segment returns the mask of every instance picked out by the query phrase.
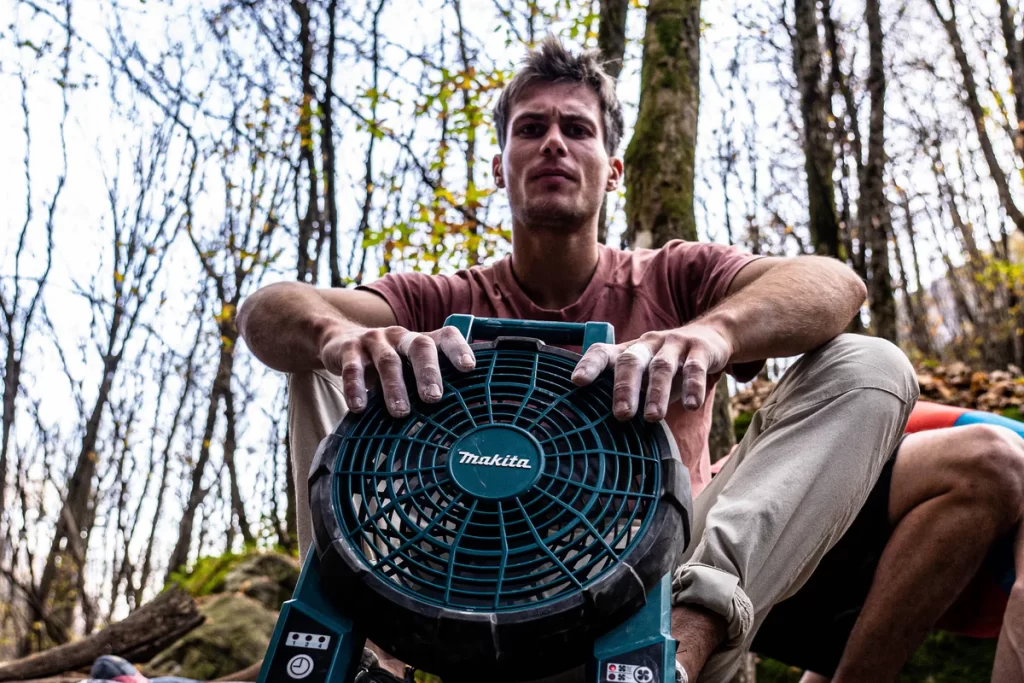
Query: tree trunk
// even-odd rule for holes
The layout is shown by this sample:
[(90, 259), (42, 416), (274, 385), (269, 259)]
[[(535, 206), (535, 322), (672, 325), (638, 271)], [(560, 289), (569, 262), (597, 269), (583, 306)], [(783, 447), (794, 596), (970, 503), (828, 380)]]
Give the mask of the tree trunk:
[[(13, 329), (9, 328), (6, 335), (6, 342), (7, 346), (3, 380), (4, 388), (2, 406), (2, 436), (0, 436), (0, 510), (6, 509), (6, 479), (8, 467), (8, 457), (11, 434), (14, 421), (17, 394), (20, 383), (21, 362), (16, 356), (17, 347), (15, 343)], [(6, 546), (4, 529), (0, 526), (0, 561), (6, 556)]]
[[(699, 0), (652, 0), (648, 6), (638, 121), (626, 154), (627, 212), (626, 242), (640, 248), (659, 248), (672, 239), (698, 240), (693, 200), (694, 184), (694, 157), (699, 106)], [(709, 441), (713, 459), (722, 456), (735, 442), (728, 402), (728, 386), (724, 377), (714, 391), (713, 420)]]
[(714, 463), (727, 455), (736, 444), (730, 401), (729, 389), (727, 377), (723, 375), (716, 385), (712, 413), (712, 423), (709, 440), (710, 461)]
[(1024, 231), (1024, 217), (1013, 200), (1007, 177), (999, 164), (990, 138), (987, 132), (985, 111), (980, 102), (973, 70), (968, 60), (956, 22), (956, 5), (955, 1), (950, 4), (950, 18), (946, 19), (942, 14), (937, 4), (937, 0), (927, 0), (946, 32), (951, 45), (963, 79), (965, 103), (972, 117), (981, 148), (991, 175), (995, 183), (1003, 208), (1018, 229)]
[(220, 372), (219, 370), (211, 392), (199, 456), (193, 469), (189, 496), (179, 524), (178, 536), (168, 562), (165, 578), (165, 582), (170, 580), (172, 574), (183, 568), (187, 562), (191, 547), (191, 539), (197, 510), (207, 492), (202, 486), (202, 480), (209, 457), (220, 401)]
[(795, 23), (796, 33), (794, 41), (794, 66), (797, 77), (803, 126), (803, 143), (807, 184), (810, 234), (816, 253), (836, 257), (840, 255), (839, 226), (832, 175), (835, 167), (833, 144), (829, 131), (830, 104), (826, 96), (822, 75), (822, 50), (818, 35), (818, 20), (815, 0), (794, 0)]
[(297, 271), (299, 281), (313, 283), (317, 282), (317, 262), (314, 253), (309, 253), (310, 242), (316, 242), (323, 227), (320, 223), (318, 191), (318, 175), (314, 151), (312, 124), (312, 108), (316, 99), (312, 81), (313, 45), (310, 10), (306, 0), (291, 0), (291, 6), (299, 22), (298, 42), (301, 52), (300, 70), (302, 98), (297, 127), (300, 139), (300, 165), (304, 167), (308, 189), (306, 211), (299, 219)]
[[(598, 48), (603, 58), (605, 71), (613, 78), (617, 80), (622, 70), (626, 40), (625, 34), (629, 0), (601, 0), (598, 35)], [(607, 241), (607, 196), (604, 197), (601, 209), (598, 226), (598, 241), (603, 244)]]
[(335, 128), (333, 113), (334, 93), (333, 84), (335, 53), (337, 0), (330, 0), (326, 9), (329, 23), (324, 97), (321, 107), (322, 112), (321, 135), (323, 154), (324, 192), (328, 242), (328, 256), (331, 287), (343, 287), (340, 269), (338, 221), (335, 184), (337, 179), (336, 174)]
[(909, 292), (909, 281), (906, 265), (901, 255), (897, 240), (894, 238), (894, 254), (896, 255), (901, 278), (903, 294), (905, 298), (911, 325), (911, 334), (913, 343), (923, 355), (929, 358), (937, 356), (928, 327), (928, 309), (920, 272), (920, 266), (915, 241), (914, 223), (909, 198), (901, 189), (899, 194), (904, 216), (905, 226), (911, 247), (911, 256), (916, 288), (913, 293)]
[(145, 661), (186, 633), (202, 623), (204, 619), (192, 598), (181, 587), (173, 586), (123, 620), (89, 637), (24, 658), (0, 665), (0, 681), (12, 681), (47, 676), (90, 665), (99, 655), (114, 654), (135, 662)]
[(626, 22), (629, 4), (629, 0), (601, 0), (600, 5), (598, 40), (598, 48), (603, 58), (605, 71), (614, 79), (618, 79), (622, 69), (624, 53), (626, 44)]
[(699, 36), (700, 0), (652, 0), (648, 3), (638, 117), (625, 157), (627, 227), (625, 237), (626, 244), (638, 248), (659, 247), (673, 238), (696, 240), (697, 234), (694, 210), (694, 159), (699, 103)]
[(148, 540), (144, 553), (140, 577), (135, 598), (135, 604), (139, 605), (142, 601), (142, 595), (146, 588), (152, 568), (152, 560), (155, 537), (161, 516), (166, 493), (172, 445), (181, 421), (183, 412), (193, 385), (194, 375), (194, 359), (199, 347), (202, 334), (202, 323), (198, 325), (197, 335), (185, 365), (184, 382), (178, 403), (174, 412), (161, 457), (163, 467), (157, 494), (156, 506)]
[(1016, 36), (1017, 28), (1013, 9), (1010, 5), (1008, 0), (999, 0), (1001, 26), (1007, 54), (1006, 61), (1010, 71), (1014, 103), (1014, 111), (1017, 122), (1017, 128), (1014, 144), (1015, 149), (1020, 157), (1024, 160), (1024, 48)]
[[(67, 493), (56, 522), (53, 540), (39, 583), (38, 604), (51, 612), (45, 623), (49, 626), (60, 624), (60, 629), (48, 628), (48, 634), (58, 645), (67, 641), (70, 635), (78, 582), (75, 577), (84, 570), (87, 545), (83, 542), (82, 533), (88, 533), (91, 525), (92, 481), (96, 471), (98, 456), (96, 452), (97, 440), (102, 417), (107, 405), (114, 377), (121, 359), (120, 354), (112, 355), (109, 350), (104, 359), (103, 377), (93, 408), (87, 422), (74, 472), (67, 484)], [(111, 324), (111, 347), (120, 324), (119, 320)], [(29, 641), (23, 641), (21, 653), (29, 652)], [(42, 621), (37, 613), (32, 621)]]
[(255, 543), (245, 511), (238, 483), (236, 467), (234, 458), (237, 446), (236, 432), (235, 428), (236, 418), (233, 393), (229, 386), (224, 395), (226, 431), (223, 446), (223, 457), (228, 473), (232, 511), (246, 547), (253, 547)]
[[(285, 458), (286, 496), (285, 527), (288, 541), (281, 544), (289, 552), (298, 552), (297, 517), (296, 479), (292, 463), (287, 428), (284, 447)], [(299, 479), (299, 485), (305, 485), (303, 480)]]
[(868, 158), (864, 169), (858, 209), (858, 216), (862, 236), (869, 236), (871, 248), (868, 290), (873, 331), (875, 336), (897, 342), (896, 313), (889, 264), (888, 238), (891, 232), (891, 218), (884, 190), (885, 149), (884, 144), (884, 112), (885, 82), (880, 11), (880, 0), (865, 0), (865, 18), (868, 28), (869, 56), (869, 69), (867, 87), (871, 99), (868, 145)]

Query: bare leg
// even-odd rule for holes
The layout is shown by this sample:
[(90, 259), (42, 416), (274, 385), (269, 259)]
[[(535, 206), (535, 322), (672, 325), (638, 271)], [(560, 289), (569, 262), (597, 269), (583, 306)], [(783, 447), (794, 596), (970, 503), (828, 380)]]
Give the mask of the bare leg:
[(913, 434), (902, 445), (894, 467), (890, 504), (890, 518), (896, 527), (881, 557), (868, 598), (852, 632), (833, 680), (837, 683), (849, 681), (894, 681), (901, 667), (977, 571), (994, 540), (1014, 527), (1021, 517), (1024, 494), (1024, 441), (1008, 430), (982, 424)]
[(1024, 525), (1018, 528), (1014, 546), (1014, 561), (1016, 576), (1004, 614), (1002, 626), (998, 641), (991, 679), (993, 683), (1010, 683), (1024, 680)]

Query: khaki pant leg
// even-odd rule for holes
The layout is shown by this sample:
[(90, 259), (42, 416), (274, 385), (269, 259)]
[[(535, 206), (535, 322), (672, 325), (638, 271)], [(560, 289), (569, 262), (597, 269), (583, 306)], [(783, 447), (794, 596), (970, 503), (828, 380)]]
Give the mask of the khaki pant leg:
[(288, 390), (288, 410), (289, 444), (296, 487), (297, 525), (300, 559), (304, 561), (306, 554), (313, 543), (312, 525), (309, 502), (308, 477), (313, 458), (320, 443), (337, 425), (347, 412), (340, 378), (322, 370), (290, 374)]
[(695, 501), (693, 543), (673, 577), (673, 602), (698, 604), (726, 617), (729, 640), (709, 660), (698, 680), (716, 683), (730, 680), (770, 607), (796, 592), (807, 580), (827, 551), (840, 539), (855, 518), (902, 435), (918, 393), (917, 379), (908, 360), (895, 346), (883, 340), (856, 335), (843, 335), (803, 357), (787, 372), (763, 407), (754, 416), (748, 432), (727, 464)]

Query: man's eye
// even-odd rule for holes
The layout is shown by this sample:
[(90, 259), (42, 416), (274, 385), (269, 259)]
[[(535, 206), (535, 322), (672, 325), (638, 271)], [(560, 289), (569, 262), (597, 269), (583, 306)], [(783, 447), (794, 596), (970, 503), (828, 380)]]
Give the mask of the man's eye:
[(529, 136), (536, 135), (540, 133), (540, 126), (537, 124), (527, 124), (522, 126), (521, 126), (519, 130), (520, 134)]
[(589, 133), (588, 129), (584, 126), (579, 124), (574, 124), (569, 127), (569, 134), (574, 137), (581, 137), (585, 136)]

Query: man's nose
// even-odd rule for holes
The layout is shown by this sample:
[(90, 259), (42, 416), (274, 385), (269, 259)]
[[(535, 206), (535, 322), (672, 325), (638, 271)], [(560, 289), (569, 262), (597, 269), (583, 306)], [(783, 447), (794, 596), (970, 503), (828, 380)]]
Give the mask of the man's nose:
[(558, 125), (549, 126), (543, 140), (542, 149), (542, 154), (556, 156), (565, 156), (567, 153), (567, 148), (559, 126)]

